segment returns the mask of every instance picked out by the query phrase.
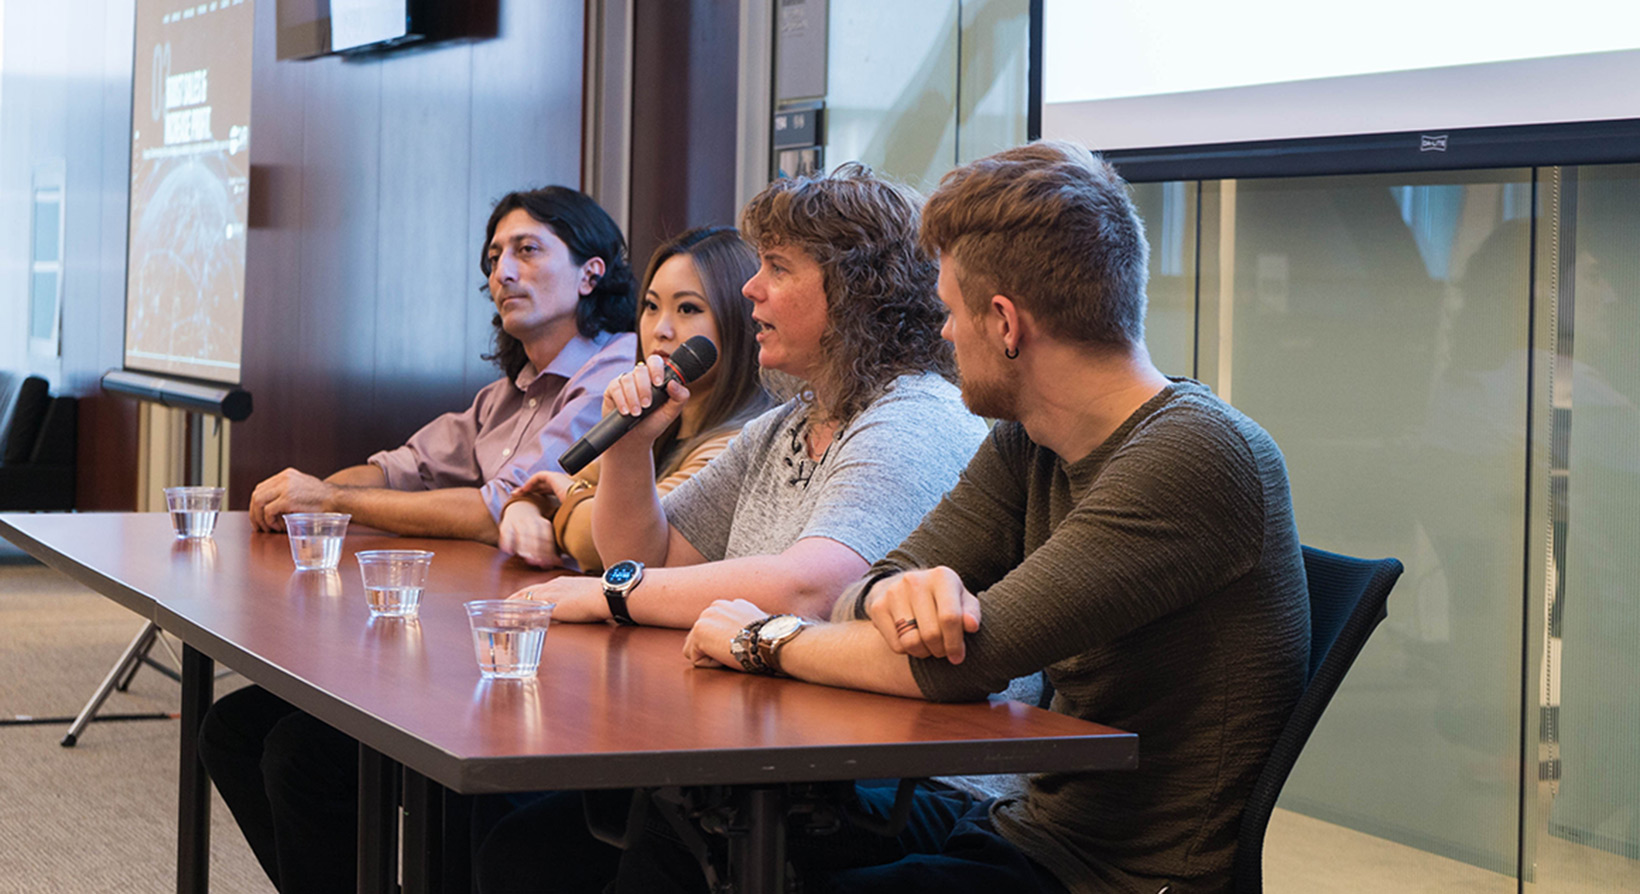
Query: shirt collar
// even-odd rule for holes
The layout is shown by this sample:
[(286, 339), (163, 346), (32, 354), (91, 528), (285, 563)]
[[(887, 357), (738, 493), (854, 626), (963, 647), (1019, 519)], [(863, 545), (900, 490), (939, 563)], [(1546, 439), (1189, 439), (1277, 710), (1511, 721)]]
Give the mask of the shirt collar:
[(616, 333), (600, 332), (590, 339), (578, 333), (557, 353), (544, 370), (539, 370), (528, 360), (514, 380), (514, 385), (521, 391), (527, 391), (540, 375), (557, 376), (567, 380), (589, 361), (615, 337)]

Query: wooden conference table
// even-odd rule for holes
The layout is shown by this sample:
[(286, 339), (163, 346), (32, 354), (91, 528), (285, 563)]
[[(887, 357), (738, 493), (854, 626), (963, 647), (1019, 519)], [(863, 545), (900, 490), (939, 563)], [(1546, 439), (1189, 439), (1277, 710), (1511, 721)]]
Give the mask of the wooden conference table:
[[(546, 642), (537, 682), (484, 682), (479, 675), (462, 602), (505, 595), (542, 574), (478, 542), (400, 538), (357, 527), (349, 530), (338, 572), (295, 572), (285, 535), (254, 533), (246, 512), (223, 513), (211, 540), (177, 541), (166, 513), (0, 514), (0, 537), (184, 640), (177, 891), (207, 891), (209, 786), (195, 749), (199, 719), (211, 702), (215, 660), (361, 741), (360, 891), (390, 891), (399, 875), (395, 781), (403, 772), (404, 836), (404, 891), (438, 890), (443, 836), (457, 833), (438, 824), (444, 791), (468, 794), (542, 790), (721, 785), (743, 794), (749, 841), (729, 869), (741, 874), (739, 891), (776, 890), (783, 867), (781, 838), (780, 784), (865, 778), (1131, 768), (1137, 764), (1137, 736), (1012, 702), (936, 704), (689, 666), (682, 657), (683, 631), (554, 623)], [(369, 619), (353, 552), (374, 548), (426, 548), (436, 553), (417, 621)]]

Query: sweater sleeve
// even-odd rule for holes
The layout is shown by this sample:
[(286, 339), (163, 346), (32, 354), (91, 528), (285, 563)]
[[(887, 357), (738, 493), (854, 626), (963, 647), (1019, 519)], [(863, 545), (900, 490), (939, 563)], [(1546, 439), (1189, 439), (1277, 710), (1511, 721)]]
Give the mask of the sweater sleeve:
[[(925, 695), (936, 700), (974, 699), (1002, 690), (1011, 680), (1107, 643), (1227, 586), (1254, 568), (1263, 539), (1263, 491), (1253, 452), (1239, 432), (1218, 416), (1177, 414), (1139, 431), (1104, 460), (1095, 478), (1042, 543), (993, 583), (982, 579), (970, 585), (982, 604), (981, 628), (967, 639), (967, 658), (960, 666), (936, 659), (912, 659), (913, 674)], [(1032, 498), (1051, 504), (1050, 485), (1044, 480), (1033, 489)], [(1060, 485), (1054, 495), (1068, 500), (1069, 485)], [(965, 547), (979, 553), (987, 544), (970, 541)], [(998, 510), (1013, 508), (999, 501)]]
[(705, 440), (694, 447), (675, 471), (655, 483), (658, 495), (664, 496), (705, 468), (708, 463), (724, 451), (740, 429), (736, 428), (721, 433)]
[[(595, 488), (592, 492), (566, 502), (559, 511), (562, 517), (555, 519), (560, 548), (574, 558), (584, 572), (601, 570), (604, 566), (593, 542), (592, 523), (600, 463), (594, 460), (578, 477), (590, 483)], [(724, 451), (738, 429), (704, 440), (691, 451), (676, 471), (656, 483), (657, 493), (663, 496), (704, 468), (711, 459)]]

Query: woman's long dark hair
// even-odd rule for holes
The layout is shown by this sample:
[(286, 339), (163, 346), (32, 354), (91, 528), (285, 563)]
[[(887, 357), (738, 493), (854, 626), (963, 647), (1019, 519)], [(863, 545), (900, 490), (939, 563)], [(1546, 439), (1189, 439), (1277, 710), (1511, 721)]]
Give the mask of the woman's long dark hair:
[[(480, 268), (486, 278), (485, 293), (488, 297), (487, 280), (492, 270), (488, 248), (501, 219), (514, 210), (523, 209), (536, 221), (549, 227), (567, 248), (578, 265), (596, 257), (603, 260), (605, 269), (589, 294), (580, 297), (576, 310), (577, 329), (582, 336), (592, 338), (600, 332), (632, 332), (635, 306), (634, 285), (625, 239), (612, 219), (597, 203), (581, 192), (561, 186), (549, 186), (541, 189), (509, 193), (497, 203), (488, 221), (480, 256)], [(495, 362), (509, 379), (515, 378), (529, 360), (520, 341), (504, 331), (499, 313), (493, 317), (494, 351), (483, 358)]]
[[(683, 255), (692, 262), (719, 330), (715, 383), (705, 403), (700, 429), (687, 439), (677, 441), (678, 421), (655, 443), (657, 478), (664, 478), (678, 468), (698, 444), (731, 429), (737, 429), (773, 403), (760, 384), (757, 360), (756, 326), (751, 317), (751, 303), (740, 293), (743, 286), (758, 270), (756, 255), (733, 227), (704, 227), (688, 230), (660, 246), (651, 257), (643, 279), (636, 318), (641, 320), (643, 299), (661, 265), (675, 256)], [(638, 360), (643, 361), (641, 344)]]

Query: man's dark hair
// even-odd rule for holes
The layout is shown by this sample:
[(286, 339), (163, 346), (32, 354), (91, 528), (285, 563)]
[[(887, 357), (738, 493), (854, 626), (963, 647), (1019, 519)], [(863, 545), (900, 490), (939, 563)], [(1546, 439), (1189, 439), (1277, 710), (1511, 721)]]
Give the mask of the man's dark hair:
[[(561, 186), (549, 186), (541, 189), (509, 193), (496, 204), (488, 221), (480, 254), (480, 268), (486, 278), (485, 295), (491, 268), (488, 247), (502, 218), (520, 208), (538, 222), (548, 226), (567, 248), (578, 265), (596, 257), (602, 259), (606, 268), (589, 294), (581, 297), (576, 309), (577, 330), (588, 339), (602, 332), (632, 332), (636, 305), (633, 274), (624, 237), (610, 216), (593, 200), (581, 192)], [(494, 351), (483, 358), (496, 363), (509, 379), (514, 378), (529, 360), (520, 341), (504, 331), (499, 313), (493, 317)]]

